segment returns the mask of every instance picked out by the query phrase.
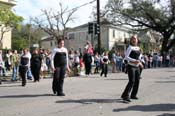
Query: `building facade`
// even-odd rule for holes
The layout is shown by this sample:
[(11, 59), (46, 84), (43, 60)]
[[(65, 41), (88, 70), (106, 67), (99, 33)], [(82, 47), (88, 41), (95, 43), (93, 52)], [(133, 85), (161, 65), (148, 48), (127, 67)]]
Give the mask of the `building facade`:
[[(4, 36), (3, 36), (1, 48), (4, 49), (11, 49), (11, 31), (7, 31), (9, 32), (5, 32)], [(14, 5), (15, 7), (16, 2), (13, 0), (0, 0), (0, 7), (3, 8), (11, 9)], [(1, 26), (0, 28), (2, 28)]]
[[(101, 48), (104, 48), (106, 50), (111, 50), (114, 46), (117, 50), (121, 51), (122, 49), (122, 51), (126, 49), (125, 40), (125, 39), (130, 37), (131, 33), (129, 32), (132, 31), (128, 28), (123, 26), (114, 26), (107, 22), (101, 22), (101, 28), (100, 26), (101, 34)], [(84, 24), (84, 25), (79, 26), (68, 30), (67, 35), (66, 34), (67, 38), (65, 41), (65, 45), (69, 48), (71, 48), (77, 50), (82, 51), (87, 41), (89, 41), (93, 44), (92, 45), (94, 48), (98, 46), (97, 40), (97, 36), (93, 34), (88, 34), (88, 24)]]
[[(101, 33), (101, 48), (102, 48), (109, 51), (113, 48), (115, 48), (118, 52), (123, 53), (124, 53), (126, 49), (129, 44), (129, 41), (130, 37), (134, 35), (138, 37), (139, 41), (140, 41), (139, 44), (143, 50), (144, 53), (150, 53), (150, 52), (158, 50), (158, 48), (160, 45), (160, 36), (155, 36), (155, 33), (151, 32), (153, 31), (137, 32), (137, 33), (132, 31), (130, 28), (123, 26), (115, 26), (107, 22), (101, 22), (101, 29), (100, 27)], [(65, 44), (66, 48), (74, 50), (78, 50), (79, 52), (83, 52), (83, 50), (88, 40), (89, 41), (90, 41), (93, 47), (93, 48), (97, 48), (98, 44), (97, 41), (97, 36), (93, 34), (89, 34), (88, 31), (88, 23), (77, 27), (68, 29), (65, 36)], [(51, 38), (46, 38), (42, 40), (41, 39), (41, 44), (40, 44), (42, 48), (51, 49), (53, 49), (57, 44), (56, 45), (56, 40)]]

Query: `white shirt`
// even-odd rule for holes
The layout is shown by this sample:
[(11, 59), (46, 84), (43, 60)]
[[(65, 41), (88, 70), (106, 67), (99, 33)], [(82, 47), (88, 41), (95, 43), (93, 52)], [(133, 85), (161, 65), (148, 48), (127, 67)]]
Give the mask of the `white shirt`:
[(62, 52), (66, 53), (66, 57), (67, 67), (68, 69), (68, 50), (64, 47), (60, 47), (62, 48), (55, 48), (52, 50), (51, 59), (51, 67), (54, 68), (55, 68), (54, 65), (54, 58), (56, 53), (58, 52)]
[(137, 46), (132, 46), (130, 45), (127, 49), (127, 50), (125, 54), (125, 59), (129, 62), (127, 63), (133, 66), (137, 66), (137, 68), (139, 64), (137, 65), (136, 65), (130, 62), (134, 61), (133, 62), (138, 60), (142, 62), (143, 58), (142, 60), (142, 54), (140, 54), (139, 59), (135, 59), (130, 57), (130, 53), (133, 51), (140, 51), (140, 48)]

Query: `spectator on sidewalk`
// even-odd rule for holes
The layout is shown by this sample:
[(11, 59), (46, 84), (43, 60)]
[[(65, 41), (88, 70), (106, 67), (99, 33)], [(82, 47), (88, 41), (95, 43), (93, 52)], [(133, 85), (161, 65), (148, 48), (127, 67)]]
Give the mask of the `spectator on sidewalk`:
[(12, 76), (11, 81), (17, 81), (17, 77), (18, 67), (19, 63), (18, 65), (19, 61), (19, 56), (16, 49), (15, 51), (14, 49), (12, 56), (12, 64), (11, 62), (12, 66)]
[(1, 79), (3, 75), (4, 66), (4, 62), (2, 56), (2, 50), (0, 50), (0, 84), (2, 84), (2, 79)]

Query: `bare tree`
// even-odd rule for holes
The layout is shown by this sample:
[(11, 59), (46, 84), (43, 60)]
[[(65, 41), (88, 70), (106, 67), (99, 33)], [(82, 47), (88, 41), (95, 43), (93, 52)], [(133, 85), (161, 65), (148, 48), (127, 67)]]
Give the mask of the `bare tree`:
[(74, 20), (73, 15), (77, 10), (78, 9), (73, 9), (69, 10), (68, 7), (64, 8), (62, 4), (63, 3), (59, 3), (59, 7), (60, 11), (59, 10), (55, 12), (54, 13), (53, 9), (48, 9), (50, 10), (46, 9), (42, 10), (43, 14), (41, 15), (45, 17), (41, 20), (40, 21), (41, 17), (39, 18), (35, 17), (33, 20), (33, 21), (37, 26), (38, 24), (38, 27), (46, 32), (50, 37), (55, 38), (59, 38), (61, 35), (60, 36), (61, 32), (62, 29), (62, 37), (65, 38), (65, 34), (67, 26), (67, 25), (69, 22)]

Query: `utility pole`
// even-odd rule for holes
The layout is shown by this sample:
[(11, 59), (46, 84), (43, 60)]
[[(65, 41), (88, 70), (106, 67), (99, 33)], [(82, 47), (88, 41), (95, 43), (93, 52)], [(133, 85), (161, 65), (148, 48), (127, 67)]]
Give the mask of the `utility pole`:
[(100, 25), (100, 0), (97, 0), (97, 25), (99, 25), (99, 33), (97, 33), (98, 43), (97, 41), (98, 47), (98, 53), (101, 54), (101, 38)]
[(29, 45), (28, 46), (30, 51), (31, 43), (31, 24), (26, 25), (28, 26), (28, 37)]
[(28, 36), (29, 46), (28, 44), (29, 47), (29, 51), (31, 47), (31, 17), (28, 25), (27, 23), (28, 29)]

